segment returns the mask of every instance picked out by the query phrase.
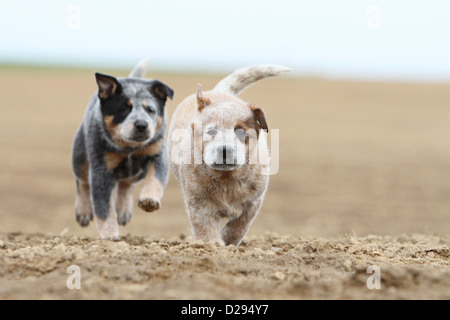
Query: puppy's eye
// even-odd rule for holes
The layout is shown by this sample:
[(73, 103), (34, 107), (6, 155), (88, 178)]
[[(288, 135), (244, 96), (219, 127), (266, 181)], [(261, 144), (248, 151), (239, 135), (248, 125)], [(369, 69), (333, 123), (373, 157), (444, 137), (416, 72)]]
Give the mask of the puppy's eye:
[(217, 129), (213, 128), (211, 128), (207, 130), (206, 133), (207, 134), (213, 136), (215, 136), (217, 133)]
[(150, 114), (155, 114), (156, 112), (155, 108), (154, 108), (150, 106), (148, 106), (147, 108), (146, 106), (146, 111)]
[(241, 128), (239, 127), (235, 129), (235, 134), (239, 140), (242, 140), (240, 141), (245, 142), (246, 138), (250, 136)]
[(127, 112), (131, 111), (132, 107), (133, 106), (129, 103), (127, 103), (123, 105), (122, 106), (120, 109), (121, 112)]

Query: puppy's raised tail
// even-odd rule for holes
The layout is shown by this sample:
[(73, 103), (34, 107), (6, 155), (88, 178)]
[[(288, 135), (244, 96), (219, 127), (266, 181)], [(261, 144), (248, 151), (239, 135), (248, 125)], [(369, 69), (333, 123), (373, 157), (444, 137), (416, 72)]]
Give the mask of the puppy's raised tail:
[(145, 74), (146, 75), (148, 68), (148, 64), (149, 60), (148, 57), (146, 57), (139, 62), (130, 73), (129, 76), (131, 78), (144, 78)]
[(258, 65), (249, 67), (246, 68), (238, 69), (234, 72), (219, 82), (213, 90), (214, 91), (237, 96), (238, 95), (247, 88), (256, 82), (262, 79), (269, 77), (273, 77), (291, 71), (290, 69), (280, 65)]

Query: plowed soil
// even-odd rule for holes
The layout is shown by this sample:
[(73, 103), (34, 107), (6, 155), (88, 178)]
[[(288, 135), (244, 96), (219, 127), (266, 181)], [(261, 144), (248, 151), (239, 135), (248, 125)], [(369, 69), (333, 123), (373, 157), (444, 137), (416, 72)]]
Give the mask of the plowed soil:
[[(265, 110), (270, 128), (280, 130), (280, 163), (278, 173), (272, 177), (265, 203), (250, 232), (239, 248), (208, 245), (192, 239), (181, 190), (172, 174), (160, 211), (151, 214), (143, 212), (136, 206), (131, 224), (121, 229), (122, 242), (98, 241), (94, 224), (84, 229), (77, 225), (74, 212), (75, 184), (71, 170), (71, 150), (74, 134), (82, 119), (87, 102), (96, 89), (93, 72), (98, 71), (123, 76), (127, 73), (104, 70), (57, 70), (2, 67), (0, 71), (0, 299), (351, 299), (450, 299), (450, 134), (450, 88), (448, 84), (377, 83), (288, 78), (266, 79), (249, 89), (241, 96), (247, 101), (258, 104)], [(220, 80), (221, 76), (197, 75), (150, 74), (175, 89), (175, 100), (167, 104), (169, 117), (179, 102), (194, 91), (199, 81), (207, 91)], [(367, 286), (368, 266), (379, 266), (381, 289), (370, 290)], [(68, 266), (79, 266), (81, 289), (67, 288)]]

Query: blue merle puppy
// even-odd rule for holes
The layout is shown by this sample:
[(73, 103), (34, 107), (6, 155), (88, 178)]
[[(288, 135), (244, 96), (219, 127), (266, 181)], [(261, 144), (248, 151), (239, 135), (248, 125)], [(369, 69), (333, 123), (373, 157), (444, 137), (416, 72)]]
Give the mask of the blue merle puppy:
[(174, 90), (160, 81), (143, 79), (147, 69), (147, 60), (143, 60), (133, 69), (128, 78), (118, 78), (97, 72), (95, 76), (98, 87), (98, 93), (90, 99), (81, 127), (77, 131), (73, 147), (73, 169), (76, 179), (77, 192), (75, 205), (76, 219), (81, 226), (86, 227), (95, 218), (97, 229), (100, 239), (119, 241), (119, 225), (126, 225), (132, 217), (134, 187), (137, 182), (143, 180), (143, 184), (138, 201), (138, 206), (149, 213), (160, 208), (164, 189), (168, 179), (168, 159), (164, 138), (166, 124), (165, 115), (165, 105), (167, 98), (173, 99)]

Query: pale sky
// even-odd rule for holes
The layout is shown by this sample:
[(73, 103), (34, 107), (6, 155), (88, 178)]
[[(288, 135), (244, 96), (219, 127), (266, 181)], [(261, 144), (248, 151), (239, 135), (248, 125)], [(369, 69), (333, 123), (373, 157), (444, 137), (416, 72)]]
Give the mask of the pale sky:
[(298, 75), (336, 78), (450, 81), (450, 0), (340, 0), (296, 1), (239, 0), (217, 1), (197, 0), (131, 1), (78, 0), (8, 1), (2, 0), (0, 15), (0, 63), (35, 64), (94, 67), (130, 68), (143, 57), (149, 56), (151, 69), (157, 71), (229, 72), (239, 67), (262, 63), (276, 63), (288, 66)]

